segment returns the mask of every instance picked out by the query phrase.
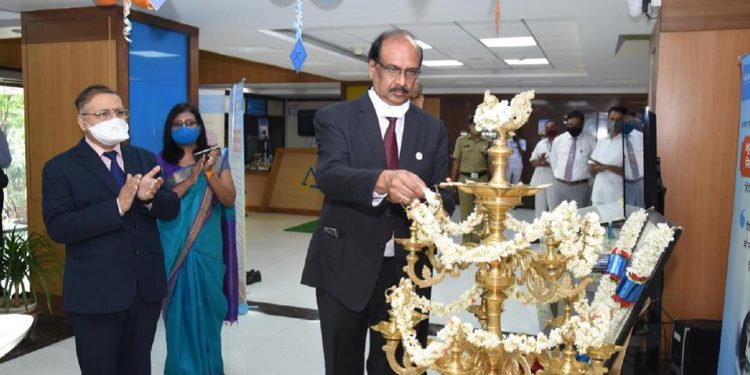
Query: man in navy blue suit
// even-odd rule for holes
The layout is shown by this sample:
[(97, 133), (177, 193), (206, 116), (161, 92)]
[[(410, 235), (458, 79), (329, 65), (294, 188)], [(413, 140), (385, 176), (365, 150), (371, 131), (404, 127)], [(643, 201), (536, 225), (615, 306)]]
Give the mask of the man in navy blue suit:
[[(405, 276), (406, 252), (392, 238), (409, 238), (409, 222), (402, 205), (424, 197), (424, 189), (443, 181), (448, 175), (449, 155), (447, 133), (443, 122), (411, 104), (408, 98), (420, 73), (422, 52), (411, 35), (402, 29), (382, 33), (372, 44), (368, 58), (372, 88), (360, 98), (328, 107), (317, 112), (314, 121), (316, 140), (318, 144), (317, 184), (325, 196), (318, 226), (310, 241), (301, 283), (315, 287), (322, 334), (326, 374), (356, 375), (362, 373), (365, 366), (364, 355), (368, 327), (388, 318), (384, 292)], [(384, 341), (380, 333), (370, 330), (370, 350), (366, 365), (368, 374), (392, 374), (382, 349)], [(427, 334), (427, 321), (418, 326), (418, 336), (424, 344)], [(452, 212), (452, 193), (443, 194), (444, 205)], [(429, 290), (418, 291), (429, 296)]]
[(76, 99), (77, 121), (85, 136), (76, 146), (52, 158), (44, 165), (42, 185), (42, 209), (47, 232), (52, 239), (66, 245), (66, 254), (63, 287), (63, 307), (73, 326), (79, 365), (83, 374), (150, 375), (150, 354), (162, 300), (167, 289), (163, 255), (156, 223), (156, 218), (168, 220), (175, 218), (179, 212), (179, 200), (176, 194), (162, 185), (163, 181), (153, 154), (148, 151), (120, 143), (128, 139), (127, 111), (117, 93), (105, 86), (93, 85), (83, 90)]

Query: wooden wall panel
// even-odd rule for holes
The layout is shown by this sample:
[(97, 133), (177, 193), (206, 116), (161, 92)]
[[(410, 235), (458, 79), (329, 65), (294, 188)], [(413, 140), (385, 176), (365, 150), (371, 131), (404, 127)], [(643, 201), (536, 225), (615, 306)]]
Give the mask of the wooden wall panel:
[(662, 32), (736, 29), (750, 29), (750, 1), (746, 0), (663, 0), (660, 18)]
[[(89, 41), (85, 42), (45, 43), (25, 44), (23, 48), (23, 73), (25, 90), (26, 142), (29, 230), (46, 233), (41, 214), (41, 174), (44, 163), (55, 155), (72, 147), (83, 137), (76, 121), (77, 112), (74, 103), (75, 98), (81, 89), (91, 84), (104, 83), (117, 90), (117, 81), (115, 65), (116, 48), (114, 41)], [(60, 284), (52, 288), (52, 294), (61, 294)], [(58, 245), (60, 252), (64, 253), (64, 246)]]
[(315, 164), (317, 160), (317, 149), (299, 148), (278, 148), (276, 152), (270, 176), (266, 184), (265, 194), (261, 203), (260, 212), (265, 211), (309, 215), (318, 215), (322, 206), (324, 198), (323, 194), (318, 188), (314, 173)]
[(440, 118), (441, 110), (441, 102), (439, 97), (426, 96), (424, 100), (423, 109), (434, 116)]
[(199, 58), (199, 82), (201, 85), (208, 84), (223, 84), (232, 83), (244, 78), (246, 83), (287, 83), (310, 82), (337, 82), (324, 77), (303, 73), (298, 74), (291, 70), (269, 65), (231, 57), (207, 51), (200, 51)]
[(675, 319), (701, 318), (721, 319), (723, 304), (733, 196), (733, 187), (738, 131), (740, 82), (741, 72), (737, 57), (750, 51), (750, 30), (725, 30), (717, 31), (662, 33), (659, 42), (659, 65), (656, 107), (658, 122), (658, 152), (662, 162), (662, 175), (666, 188), (666, 218), (686, 228), (666, 267), (664, 293), (664, 309)]
[(4, 68), (21, 69), (22, 63), (21, 42), (21, 38), (17, 38), (13, 39), (0, 39), (0, 67)]
[(267, 183), (270, 177), (270, 172), (262, 171), (245, 171), (245, 199), (246, 209), (249, 211), (260, 211), (263, 198), (265, 196)]

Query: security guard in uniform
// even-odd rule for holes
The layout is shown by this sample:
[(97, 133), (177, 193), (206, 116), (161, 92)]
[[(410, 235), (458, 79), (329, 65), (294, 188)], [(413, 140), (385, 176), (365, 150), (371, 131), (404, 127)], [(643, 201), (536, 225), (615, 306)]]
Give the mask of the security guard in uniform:
[[(491, 142), (481, 136), (481, 131), (477, 130), (474, 123), (474, 115), (469, 115), (467, 119), (468, 134), (459, 137), (456, 142), (453, 154), (453, 162), (451, 172), (451, 179), (454, 181), (464, 182), (470, 180), (477, 182), (485, 182), (489, 181), (490, 173), (490, 168), (487, 150), (491, 147)], [(459, 197), (461, 220), (465, 220), (474, 209), (474, 195), (465, 193), (459, 190)], [(464, 235), (463, 239), (464, 243), (469, 242), (479, 242), (479, 236), (475, 234), (470, 235)]]

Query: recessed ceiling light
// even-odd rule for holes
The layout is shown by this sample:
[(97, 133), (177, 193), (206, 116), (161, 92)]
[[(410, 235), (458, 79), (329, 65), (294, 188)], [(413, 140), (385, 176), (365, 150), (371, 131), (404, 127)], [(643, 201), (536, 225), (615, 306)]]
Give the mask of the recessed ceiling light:
[(511, 65), (548, 65), (549, 61), (545, 58), (530, 58), (528, 59), (505, 59), (506, 64)]
[(464, 64), (463, 63), (457, 60), (425, 60), (424, 62), (423, 60), (423, 65), (429, 67), (448, 67), (461, 66)]
[(177, 57), (180, 55), (175, 54), (152, 50), (131, 50), (129, 55), (132, 55), (147, 58), (168, 58)]
[(590, 107), (591, 105), (588, 101), (582, 100), (578, 101), (569, 101), (566, 103), (568, 107), (577, 108), (583, 108)]
[(234, 46), (229, 48), (245, 53), (256, 53), (273, 52), (278, 50), (278, 48), (276, 48), (268, 46), (258, 45), (254, 45), (256, 46)]
[(424, 50), (432, 49), (433, 47), (430, 45), (420, 40), (415, 40), (416, 44), (418, 45)]
[(491, 38), (483, 38), (479, 40), (488, 47), (517, 47), (536, 46), (537, 44), (533, 37), (527, 36), (529, 37), (513, 37)]

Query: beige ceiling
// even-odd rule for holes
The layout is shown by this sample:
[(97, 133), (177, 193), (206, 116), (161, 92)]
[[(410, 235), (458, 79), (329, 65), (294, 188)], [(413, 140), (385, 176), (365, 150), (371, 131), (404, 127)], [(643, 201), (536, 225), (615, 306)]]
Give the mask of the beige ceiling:
[[(377, 0), (303, 0), (303, 35), (309, 56), (302, 71), (339, 80), (367, 80), (365, 56), (373, 39), (382, 31), (395, 27), (407, 29), (434, 48), (424, 53), (426, 60), (457, 59), (465, 65), (458, 67), (436, 68), (424, 67), (421, 79), (427, 93), (474, 93), (489, 89), (498, 92), (510, 92), (531, 88), (550, 93), (624, 92), (645, 93), (648, 87), (649, 63), (647, 41), (644, 48), (643, 36), (650, 34), (655, 21), (629, 17), (625, 0), (501, 0), (501, 22), (498, 34), (494, 28), (494, 0)], [(201, 49), (292, 69), (289, 55), (294, 42), (294, 0), (167, 0), (166, 4), (154, 15), (199, 27)], [(0, 5), (0, 30), (17, 25), (20, 12), (41, 9), (92, 6), (93, 0), (1, 0)], [(533, 47), (487, 48), (478, 39), (496, 36), (507, 37), (532, 36), (539, 44)], [(546, 57), (551, 64), (544, 66), (511, 67), (502, 60)], [(618, 41), (633, 41), (638, 44), (627, 44), (617, 53)]]

